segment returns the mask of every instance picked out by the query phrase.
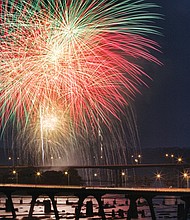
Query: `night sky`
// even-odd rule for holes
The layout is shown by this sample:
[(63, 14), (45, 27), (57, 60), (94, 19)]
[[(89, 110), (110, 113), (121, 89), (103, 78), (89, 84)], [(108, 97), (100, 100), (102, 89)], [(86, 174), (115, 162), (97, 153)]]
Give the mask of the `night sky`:
[(190, 147), (190, 66), (190, 0), (147, 0), (144, 2), (153, 2), (161, 6), (161, 7), (158, 11), (162, 14), (164, 19), (160, 21), (156, 21), (156, 24), (162, 28), (161, 32), (163, 36), (155, 37), (161, 46), (162, 53), (158, 55), (160, 60), (163, 64), (163, 66), (158, 66), (150, 63), (149, 62), (145, 68), (154, 80), (152, 81), (148, 81), (149, 88), (142, 88), (142, 95), (137, 95), (134, 103), (137, 116), (137, 124), (140, 136), (140, 141), (142, 149), (145, 147)]
[(159, 10), (162, 15), (163, 13), (164, 21), (158, 21), (158, 25), (161, 26), (163, 35), (157, 39), (162, 48), (159, 57), (164, 66), (158, 67), (154, 65), (150, 65), (147, 67), (149, 72), (153, 79), (153, 81), (148, 83), (150, 87), (142, 90), (142, 95), (138, 95), (135, 101), (135, 105), (137, 116), (137, 124), (139, 129), (140, 137), (141, 147), (190, 147), (190, 67), (190, 0), (152, 0), (149, 2), (154, 2), (162, 7)]

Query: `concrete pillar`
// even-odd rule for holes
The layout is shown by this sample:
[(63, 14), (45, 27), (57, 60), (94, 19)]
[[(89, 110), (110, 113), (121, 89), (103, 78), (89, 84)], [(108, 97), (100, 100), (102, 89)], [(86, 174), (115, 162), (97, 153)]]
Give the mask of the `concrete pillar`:
[(112, 209), (112, 218), (115, 218), (115, 211), (116, 210)]
[(138, 197), (136, 196), (131, 196), (129, 197), (130, 203), (130, 204), (127, 214), (127, 219), (130, 220), (133, 218), (138, 218), (138, 213), (136, 201)]
[(93, 215), (93, 205), (92, 201), (87, 201), (86, 204), (86, 216), (88, 217), (92, 217)]
[(177, 219), (179, 220), (183, 219), (184, 214), (185, 210), (184, 204), (178, 204), (177, 209)]
[(118, 214), (120, 218), (124, 218), (124, 211), (121, 209), (119, 209), (118, 212)]
[[(50, 198), (52, 203), (55, 215), (56, 219), (56, 220), (59, 219), (59, 214), (57, 208), (57, 203), (56, 203), (54, 195), (49, 195)], [(51, 204), (50, 207), (51, 209)]]
[(80, 214), (82, 206), (84, 201), (87, 196), (87, 195), (82, 194), (84, 195), (79, 194), (81, 195), (77, 195), (79, 199), (78, 202), (78, 206), (75, 210), (75, 216), (76, 214), (75, 219), (78, 220), (80, 218)]
[(44, 208), (44, 212), (45, 214), (49, 214), (51, 211), (51, 205), (50, 200), (44, 200), (43, 202)]
[(16, 217), (16, 214), (13, 203), (11, 193), (6, 193), (7, 198), (6, 203), (6, 211), (8, 211), (12, 212), (13, 219), (17, 218)]
[(144, 197), (146, 200), (149, 206), (151, 214), (152, 220), (156, 220), (156, 217), (154, 209), (152, 200), (153, 196), (144, 196)]
[(12, 212), (12, 207), (10, 201), (11, 200), (6, 199), (5, 204), (5, 211), (8, 212)]
[(185, 206), (183, 216), (180, 220), (187, 220), (188, 213), (190, 208), (190, 198), (188, 195), (187, 197), (183, 197), (181, 198), (184, 202), (185, 200)]
[(39, 196), (39, 194), (33, 194), (32, 197), (31, 204), (28, 217), (31, 218), (32, 218), (32, 216), (34, 208), (36, 201), (36, 200)]
[(106, 219), (105, 214), (103, 207), (102, 198), (101, 200), (102, 195), (94, 195), (94, 196), (96, 199), (98, 203), (99, 207), (99, 214), (102, 218), (102, 220), (105, 220)]

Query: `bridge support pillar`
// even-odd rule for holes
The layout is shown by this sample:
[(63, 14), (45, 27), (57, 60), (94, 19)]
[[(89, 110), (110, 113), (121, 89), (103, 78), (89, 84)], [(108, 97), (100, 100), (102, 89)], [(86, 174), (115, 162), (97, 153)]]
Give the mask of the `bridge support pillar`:
[(9, 204), (10, 209), (12, 213), (13, 219), (17, 218), (16, 217), (16, 214), (13, 203), (11, 194), (12, 193), (8, 192), (4, 194), (6, 195), (8, 200), (7, 201), (8, 205)]
[(179, 220), (187, 220), (188, 214), (188, 212), (190, 208), (190, 198), (188, 195), (187, 197), (183, 197), (181, 198), (184, 202), (185, 200), (185, 206), (184, 213), (182, 219)]
[(56, 220), (60, 219), (59, 218), (59, 214), (57, 208), (56, 201), (55, 200), (55, 196), (51, 194), (50, 196), (49, 194), (49, 197), (51, 200), (53, 207), (55, 215)]
[(39, 196), (39, 194), (33, 194), (32, 197), (31, 204), (28, 216), (30, 218), (32, 218), (32, 216), (34, 208), (36, 201), (36, 200)]
[(131, 196), (129, 197), (130, 203), (130, 204), (127, 214), (127, 220), (131, 220), (133, 218), (138, 218), (138, 213), (136, 201), (138, 198), (137, 196)]
[(152, 220), (156, 220), (156, 217), (154, 209), (152, 200), (153, 196), (147, 196), (145, 197), (144, 195), (144, 197), (146, 200), (149, 206), (151, 214)]
[(99, 214), (102, 218), (102, 220), (105, 220), (106, 219), (105, 214), (103, 207), (102, 198), (101, 200), (102, 195), (94, 195), (94, 196), (96, 199), (98, 203), (99, 207)]
[(78, 206), (76, 210), (75, 211), (75, 216), (76, 214), (75, 219), (78, 220), (80, 218), (80, 214), (83, 203), (85, 199), (86, 198), (90, 195), (95, 196), (93, 197), (97, 200), (99, 207), (99, 212), (98, 212), (99, 214), (102, 218), (102, 220), (106, 220), (105, 213), (103, 207), (102, 198), (101, 200), (102, 196), (103, 195), (98, 194), (92, 195), (94, 194), (81, 194), (79, 195), (79, 194), (77, 195), (79, 199), (78, 202)]
[(80, 214), (82, 206), (84, 201), (87, 196), (85, 195), (77, 195), (79, 199), (78, 202), (78, 206), (75, 212), (75, 219), (78, 220), (80, 218)]

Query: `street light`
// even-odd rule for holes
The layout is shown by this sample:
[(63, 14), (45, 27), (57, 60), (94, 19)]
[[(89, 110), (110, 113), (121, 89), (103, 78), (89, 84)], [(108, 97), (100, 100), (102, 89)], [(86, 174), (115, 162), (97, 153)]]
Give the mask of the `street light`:
[(121, 171), (122, 183), (124, 182), (124, 186), (126, 187), (126, 182), (127, 174), (123, 171), (122, 173)]
[(51, 161), (52, 167), (54, 165), (53, 160), (54, 162), (54, 157), (52, 155), (51, 157)]
[[(180, 169), (180, 167), (178, 167), (177, 172), (177, 185), (179, 188), (180, 185), (180, 181), (181, 183), (180, 178), (181, 174)], [(183, 162), (183, 161), (182, 157), (178, 157), (177, 160), (177, 164), (182, 164)]]
[(183, 161), (182, 157), (178, 157), (177, 160), (178, 163), (182, 163)]
[(157, 172), (155, 175), (155, 183), (157, 187), (161, 187), (162, 184), (161, 183), (162, 176), (161, 172)]
[(141, 163), (142, 155), (140, 154), (138, 155), (139, 163)]
[(174, 161), (174, 154), (171, 154), (172, 164)]
[(41, 176), (41, 172), (37, 171), (36, 173), (36, 177), (37, 175), (38, 177)]
[(161, 179), (161, 174), (159, 173), (157, 174), (156, 175), (156, 179), (159, 180)]
[(135, 164), (141, 163), (142, 157), (142, 155), (140, 154), (137, 155), (133, 156), (135, 155), (131, 155), (132, 161), (133, 162), (137, 163)]
[(13, 166), (14, 164), (14, 162), (11, 156), (9, 156), (8, 159), (9, 163)]
[(39, 171), (37, 171), (35, 175), (35, 177), (36, 183), (40, 182), (41, 172)]
[(189, 188), (189, 180), (190, 176), (189, 176), (188, 172), (187, 172), (183, 173), (184, 180), (185, 178), (186, 180), (186, 187)]
[(174, 162), (174, 158), (175, 158), (174, 154), (170, 154), (166, 153), (165, 156), (167, 159), (173, 163)]
[(162, 179), (162, 175), (161, 172), (157, 172), (156, 174), (155, 172), (155, 177), (157, 181), (160, 181)]
[(18, 172), (15, 170), (13, 170), (12, 173), (15, 178), (15, 182), (18, 183)]
[(70, 180), (69, 173), (70, 172), (66, 171), (64, 173), (67, 177), (67, 185), (70, 185)]
[(139, 160), (137, 159), (133, 160), (138, 164)]

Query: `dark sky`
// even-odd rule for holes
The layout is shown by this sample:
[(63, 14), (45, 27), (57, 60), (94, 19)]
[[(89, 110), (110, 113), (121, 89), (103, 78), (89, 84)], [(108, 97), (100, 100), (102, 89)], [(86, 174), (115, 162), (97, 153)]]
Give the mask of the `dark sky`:
[(154, 80), (148, 83), (150, 87), (142, 89), (142, 95), (137, 95), (135, 102), (135, 106), (137, 117), (137, 125), (139, 129), (140, 139), (142, 148), (147, 147), (177, 147), (190, 147), (190, 69), (190, 0), (147, 0), (145, 1), (154, 2), (162, 7), (158, 11), (163, 14), (164, 20), (158, 21), (158, 25), (162, 28), (161, 32), (163, 33), (163, 37), (158, 37), (158, 41), (162, 48), (162, 52), (159, 56), (163, 66), (159, 67), (150, 63), (146, 68)]
[(142, 91), (143, 95), (138, 95), (135, 102), (135, 106), (137, 114), (137, 124), (139, 128), (141, 147), (163, 147), (167, 146), (172, 147), (190, 147), (190, 69), (190, 0), (151, 0), (162, 7), (158, 10), (164, 15), (164, 20), (158, 22), (164, 30), (161, 30), (164, 36), (157, 38), (162, 48), (162, 53), (159, 57), (163, 64), (163, 67), (150, 66), (148, 71), (152, 72), (153, 81), (149, 83), (149, 88)]

